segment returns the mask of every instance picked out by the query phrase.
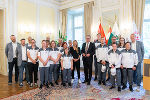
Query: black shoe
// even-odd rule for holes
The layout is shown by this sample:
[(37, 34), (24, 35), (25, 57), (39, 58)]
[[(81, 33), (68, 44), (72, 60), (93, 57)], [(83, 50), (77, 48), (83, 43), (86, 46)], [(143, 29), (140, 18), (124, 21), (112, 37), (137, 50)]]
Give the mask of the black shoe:
[(59, 85), (57, 81), (54, 83), (57, 85)]
[(116, 87), (115, 86), (112, 86), (108, 89), (112, 89)]
[(60, 84), (63, 85), (63, 82)]
[(42, 89), (43, 85), (41, 84), (39, 88), (40, 89)]
[(51, 81), (50, 85), (53, 87), (54, 87), (53, 83)]
[(95, 82), (97, 79), (97, 77), (95, 77), (94, 80)]
[(121, 87), (118, 87), (118, 92), (121, 92)]
[(64, 84), (63, 82), (63, 86), (66, 86), (65, 82)]
[(90, 81), (86, 83), (88, 84), (86, 85), (90, 85)]
[(71, 86), (71, 83), (68, 83), (69, 86)]
[(109, 81), (110, 78), (108, 77), (106, 81)]
[(129, 86), (129, 89), (132, 93), (133, 91), (133, 90), (132, 86), (133, 85)]
[(125, 84), (122, 88), (122, 90), (126, 89), (127, 87)]
[(46, 88), (49, 88), (49, 86), (50, 85), (46, 84)]
[(26, 81), (26, 78), (24, 78), (23, 81)]
[(102, 81), (103, 85), (106, 85), (106, 82), (104, 81)]
[(98, 85), (101, 85), (101, 81), (100, 82), (99, 80)]

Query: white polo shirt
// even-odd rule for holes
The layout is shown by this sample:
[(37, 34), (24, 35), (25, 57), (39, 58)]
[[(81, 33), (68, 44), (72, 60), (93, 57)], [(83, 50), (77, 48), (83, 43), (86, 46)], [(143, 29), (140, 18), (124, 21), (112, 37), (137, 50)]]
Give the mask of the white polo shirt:
[(27, 51), (26, 46), (22, 46), (22, 59), (23, 61), (27, 61)]
[(63, 54), (61, 58), (63, 61), (63, 68), (68, 69), (72, 68), (71, 67), (71, 62), (73, 59), (72, 55), (71, 54), (69, 55)]
[[(57, 59), (57, 58), (60, 53), (59, 49), (57, 48), (53, 48), (55, 49), (50, 48), (49, 56), (55, 59)], [(50, 64), (54, 64), (54, 63), (51, 59), (50, 62), (49, 60)], [(55, 64), (59, 64), (59, 60), (58, 62)]]
[[(38, 52), (38, 56), (40, 56), (44, 62), (48, 59), (49, 55), (49, 52), (48, 48), (44, 50), (43, 48), (40, 48)], [(49, 67), (49, 60), (46, 66), (44, 66), (42, 62), (39, 60), (39, 67)]]
[[(31, 58), (35, 60), (37, 57), (39, 48), (38, 47), (32, 48), (32, 46), (27, 49), (27, 50), (30, 54)], [(32, 62), (29, 58), (28, 61), (28, 62)]]

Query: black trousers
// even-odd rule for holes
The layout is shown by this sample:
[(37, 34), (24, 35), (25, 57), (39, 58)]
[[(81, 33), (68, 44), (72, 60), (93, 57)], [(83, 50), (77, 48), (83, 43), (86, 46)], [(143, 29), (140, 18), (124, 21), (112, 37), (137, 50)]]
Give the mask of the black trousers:
[(17, 64), (17, 58), (13, 58), (13, 61), (12, 62), (8, 62), (9, 68), (8, 82), (11, 83), (12, 83), (12, 77), (13, 73), (12, 75), (13, 71), (13, 67), (15, 66), (15, 81), (18, 82), (19, 70)]
[(75, 68), (77, 70), (78, 78), (79, 80), (80, 78), (80, 59), (76, 62), (73, 61), (73, 66), (72, 75), (72, 79), (74, 79), (74, 74)]
[(85, 80), (86, 82), (91, 81), (92, 75), (92, 59), (86, 58), (84, 58), (83, 62), (84, 68)]
[(34, 74), (34, 83), (37, 83), (38, 69), (38, 63), (35, 64), (28, 62), (28, 66), (27, 64), (29, 72), (29, 79), (30, 83), (33, 83), (33, 72)]
[(58, 74), (58, 77), (57, 82), (59, 79), (60, 74), (61, 76), (61, 80), (63, 83), (63, 71), (61, 69), (61, 64), (58, 64), (58, 72), (57, 70)]

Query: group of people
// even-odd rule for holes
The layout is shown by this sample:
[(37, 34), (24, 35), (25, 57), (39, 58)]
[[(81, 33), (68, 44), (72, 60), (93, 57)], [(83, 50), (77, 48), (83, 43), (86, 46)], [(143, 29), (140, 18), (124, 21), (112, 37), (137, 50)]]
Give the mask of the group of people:
[[(71, 86), (74, 81), (74, 74), (75, 68), (77, 71), (78, 83), (81, 83), (80, 77), (80, 61), (81, 55), (83, 60), (85, 80), (82, 83), (87, 83), (87, 85), (90, 85), (92, 77), (92, 68), (93, 58), (94, 56), (95, 76), (95, 82), (97, 79), (100, 86), (101, 84), (106, 85), (106, 81), (109, 81), (111, 84), (110, 90), (111, 89), (115, 88), (115, 81), (118, 87), (118, 92), (127, 88), (127, 80), (129, 83), (129, 87), (130, 91), (134, 91), (133, 90), (132, 86), (134, 82), (138, 87), (140, 87), (141, 81), (141, 64), (143, 60), (144, 54), (144, 48), (142, 42), (135, 40), (134, 34), (131, 34), (131, 42), (125, 42), (125, 39), (121, 37), (118, 44), (114, 35), (112, 38), (112, 43), (107, 46), (105, 42), (105, 38), (98, 34), (97, 35), (97, 39), (93, 42), (91, 42), (91, 36), (89, 35), (86, 36), (86, 42), (82, 44), (82, 48), (78, 47), (78, 43), (75, 39), (73, 42), (69, 40), (68, 44), (60, 39), (58, 41), (58, 45), (54, 40), (50, 41), (49, 37), (45, 40), (42, 40), (41, 44), (41, 48), (38, 48), (35, 40), (28, 36), (28, 43), (26, 44), (24, 38), (20, 40), (20, 43), (16, 42), (16, 39), (14, 35), (10, 35), (11, 42), (6, 45), (5, 53), (8, 59), (8, 67), (9, 71), (8, 80), (8, 85), (12, 85), (12, 80), (13, 68), (15, 65), (15, 83), (18, 83), (18, 77), (19, 79), (19, 86), (23, 88), (23, 73), (25, 68), (25, 78), (30, 87), (38, 86), (37, 82), (38, 78), (38, 72), (39, 70), (40, 90), (44, 85), (49, 89), (49, 85), (54, 86), (54, 84), (59, 85), (58, 79), (61, 78), (61, 85), (66, 86), (66, 85)], [(106, 78), (108, 72), (108, 78)]]

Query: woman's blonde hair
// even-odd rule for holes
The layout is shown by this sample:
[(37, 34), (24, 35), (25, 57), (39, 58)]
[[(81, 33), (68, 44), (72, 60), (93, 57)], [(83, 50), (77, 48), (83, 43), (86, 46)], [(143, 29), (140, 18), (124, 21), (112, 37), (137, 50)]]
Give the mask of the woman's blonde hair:
[[(77, 51), (75, 52), (79, 53), (78, 48), (78, 43), (75, 39), (73, 42), (73, 48)], [(75, 46), (74, 44), (76, 41), (77, 45)]]

